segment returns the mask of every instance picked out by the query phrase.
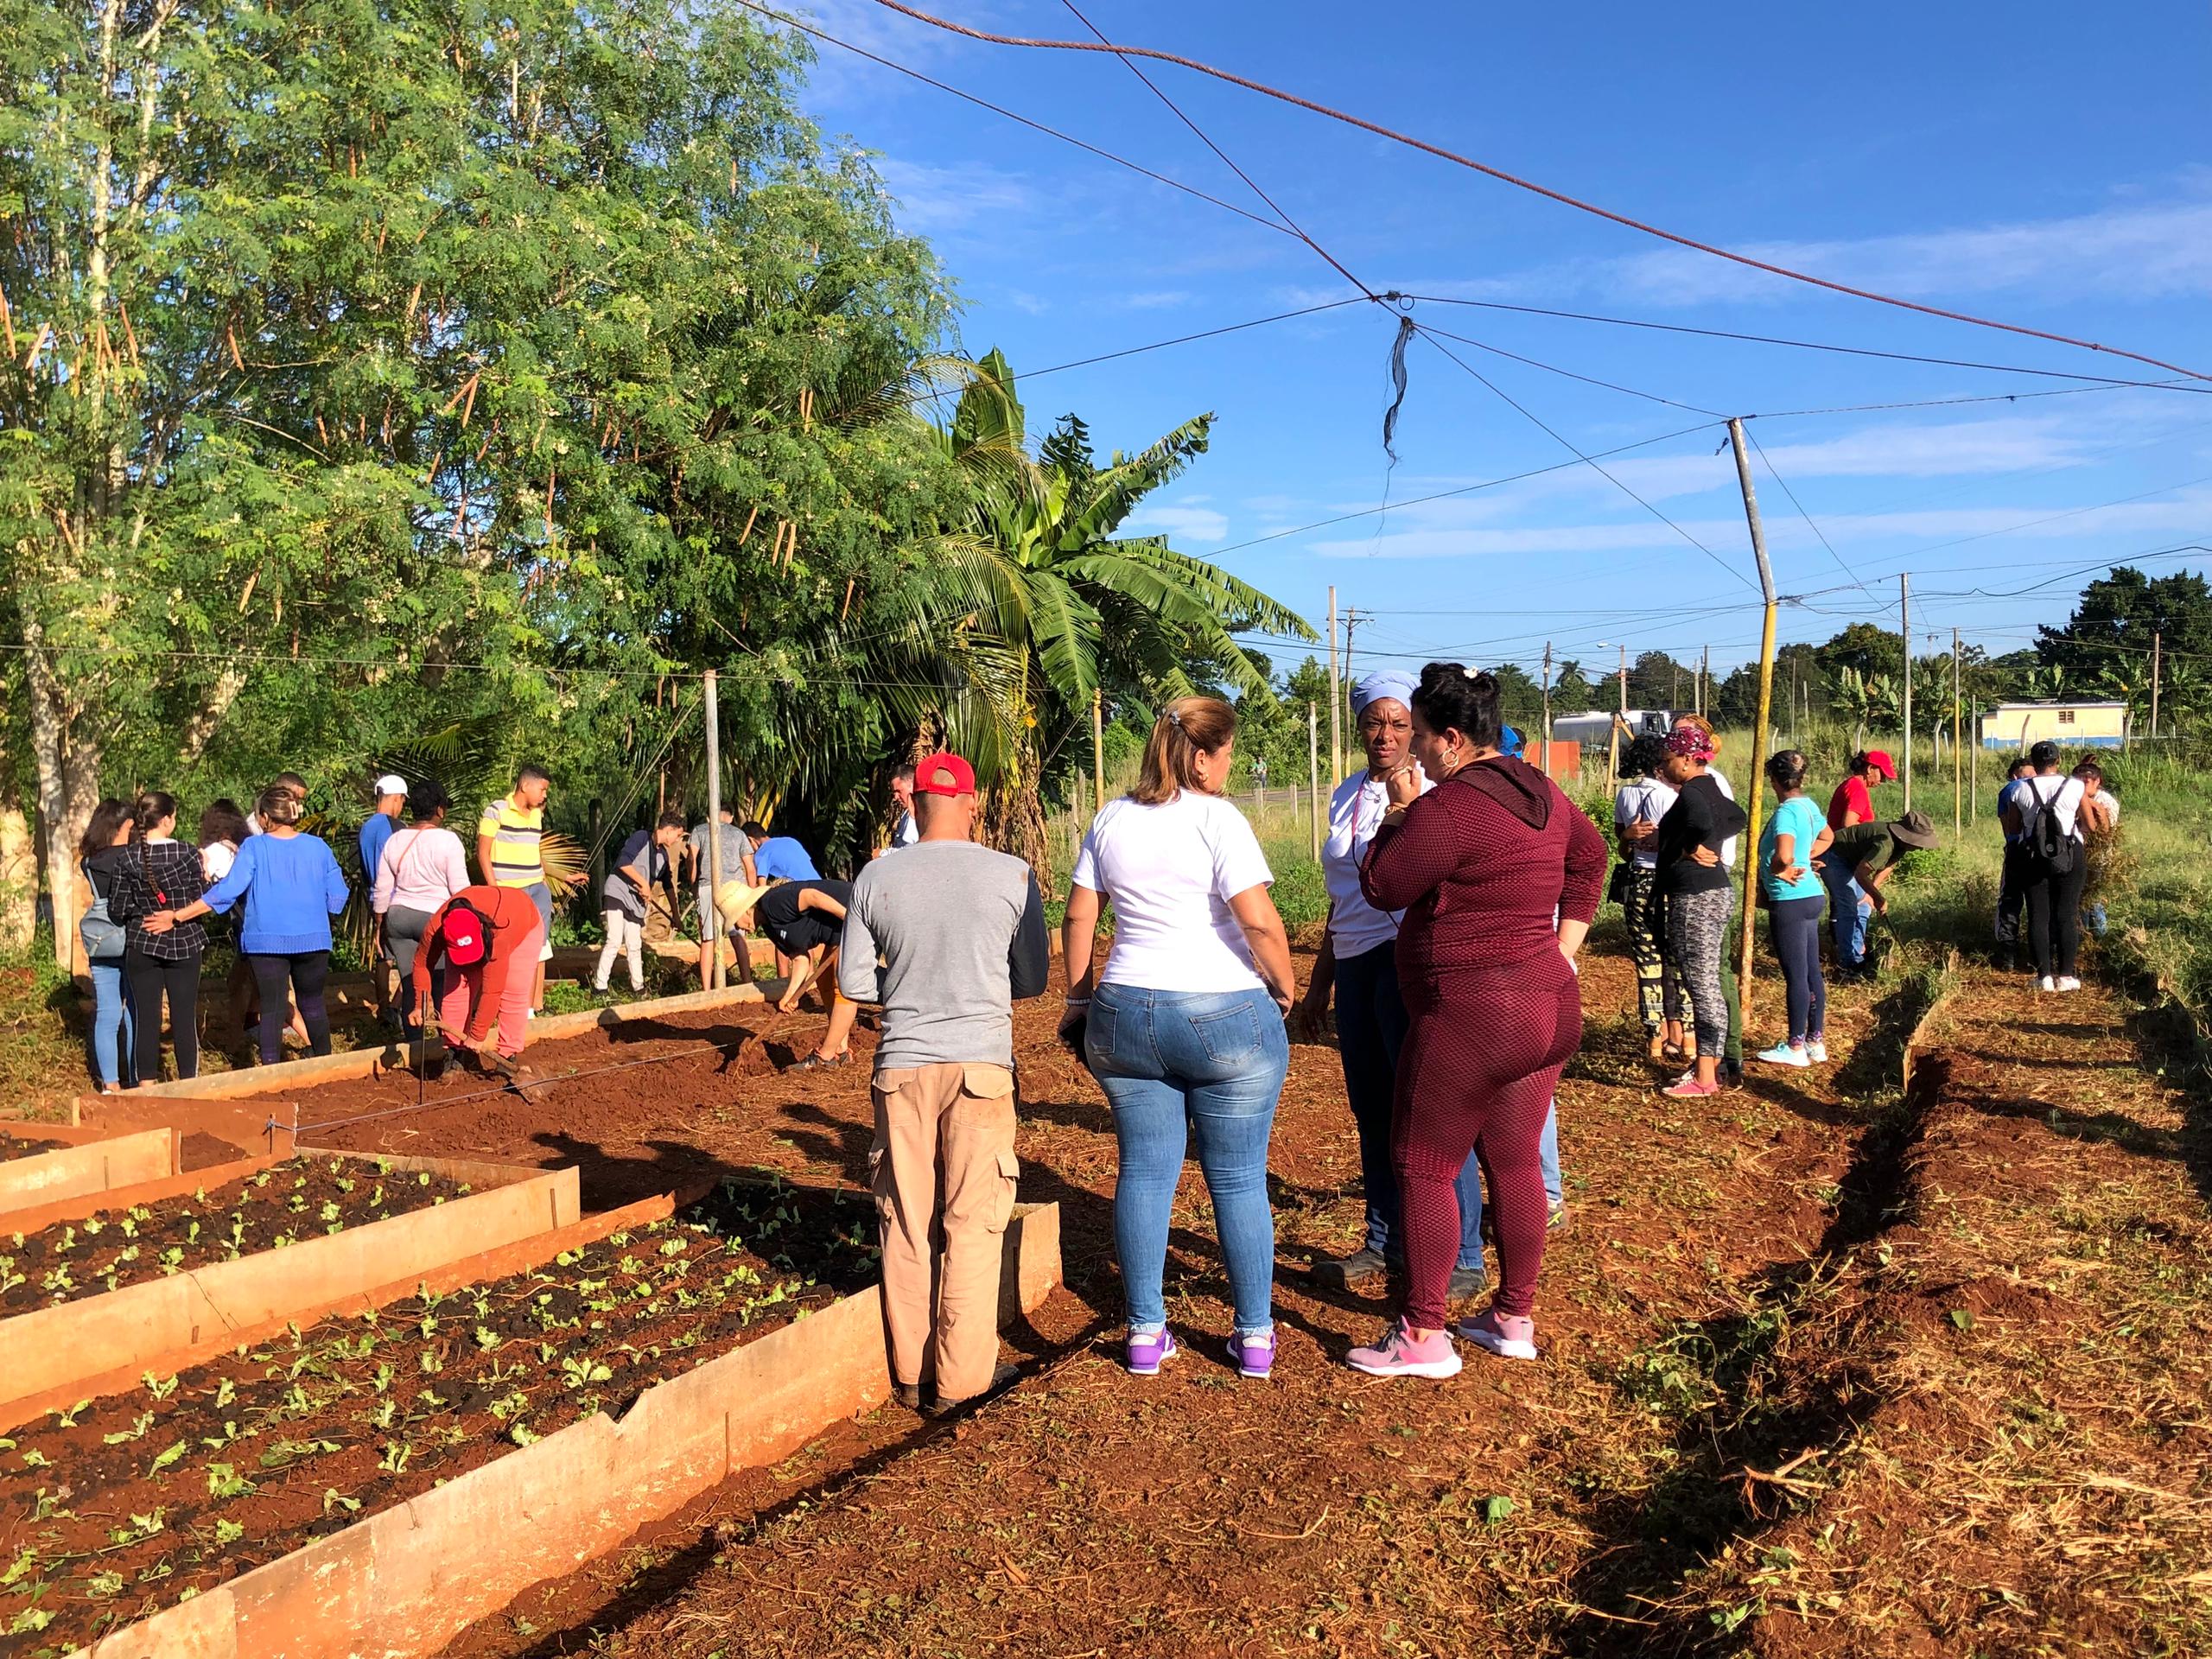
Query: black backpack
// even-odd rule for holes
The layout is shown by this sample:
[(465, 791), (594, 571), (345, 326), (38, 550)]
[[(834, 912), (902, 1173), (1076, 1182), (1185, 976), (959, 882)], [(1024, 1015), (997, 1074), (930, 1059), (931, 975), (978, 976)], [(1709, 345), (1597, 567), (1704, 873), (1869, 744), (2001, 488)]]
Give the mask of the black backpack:
[(2024, 827), (2023, 841), (2031, 865), (2038, 874), (2059, 878), (2072, 873), (2080, 853), (2080, 843), (2061, 826), (2051, 804), (2063, 792), (2066, 780), (2062, 780), (2059, 791), (2047, 798), (2036, 786), (2036, 779), (2026, 781), (2026, 792), (2034, 799), (2035, 812)]

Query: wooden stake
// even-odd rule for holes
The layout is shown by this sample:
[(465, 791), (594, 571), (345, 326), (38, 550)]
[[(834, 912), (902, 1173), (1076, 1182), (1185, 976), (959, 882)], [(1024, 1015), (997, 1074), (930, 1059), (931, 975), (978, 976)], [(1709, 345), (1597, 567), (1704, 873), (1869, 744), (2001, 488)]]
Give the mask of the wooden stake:
[(1746, 811), (1749, 821), (1742, 858), (1744, 888), (1738, 963), (1739, 1009), (1741, 1024), (1748, 1030), (1751, 1020), (1757, 888), (1759, 861), (1757, 853), (1767, 736), (1770, 718), (1777, 602), (1740, 420), (1732, 417), (1727, 423), (1764, 601), (1763, 625), (1757, 717), (1752, 735)]
[(753, 532), (759, 513), (760, 509), (756, 503), (748, 512), (748, 516), (738, 541), (738, 545), (741, 547), (745, 544)]
[(839, 622), (841, 626), (844, 623), (850, 608), (856, 584), (856, 578), (849, 578), (842, 604), (840, 610)]

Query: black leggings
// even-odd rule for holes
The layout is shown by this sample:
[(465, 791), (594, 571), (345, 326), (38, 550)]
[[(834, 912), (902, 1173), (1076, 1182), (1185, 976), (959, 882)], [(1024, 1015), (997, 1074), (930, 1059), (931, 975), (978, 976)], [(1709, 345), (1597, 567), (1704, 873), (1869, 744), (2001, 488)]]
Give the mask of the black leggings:
[(292, 954), (252, 953), (248, 957), (260, 997), (259, 1052), (263, 1064), (273, 1064), (282, 1059), (282, 1036), (289, 1022), (289, 1010), (295, 998), (308, 1030), (313, 1055), (328, 1055), (333, 1050), (324, 997), (330, 953), (326, 950)]
[(2040, 863), (2031, 864), (2024, 873), (2022, 886), (2029, 926), (2029, 936), (2036, 971), (2041, 976), (2072, 976), (2077, 967), (2079, 911), (2087, 873), (2084, 855), (2077, 846), (2072, 868), (2063, 876), (2044, 874)]
[(134, 943), (127, 948), (123, 967), (130, 987), (136, 1020), (135, 1040), (137, 1079), (143, 1084), (161, 1082), (163, 997), (167, 997), (168, 1018), (173, 1034), (178, 1079), (196, 1077), (198, 1058), (197, 1003), (201, 955), (198, 950), (181, 960), (164, 960), (143, 955)]

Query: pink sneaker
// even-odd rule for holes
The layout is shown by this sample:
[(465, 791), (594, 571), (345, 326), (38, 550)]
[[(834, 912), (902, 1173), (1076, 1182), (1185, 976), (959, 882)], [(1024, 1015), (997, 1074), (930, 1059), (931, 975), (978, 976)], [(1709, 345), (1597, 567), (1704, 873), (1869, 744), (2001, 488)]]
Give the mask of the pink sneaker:
[(1680, 1078), (1660, 1091), (1665, 1096), (1677, 1098), (1704, 1098), (1723, 1092), (1722, 1087), (1717, 1081), (1712, 1084), (1700, 1084), (1693, 1074)]
[(1531, 1317), (1503, 1315), (1494, 1306), (1478, 1317), (1459, 1322), (1453, 1333), (1497, 1356), (1533, 1361), (1539, 1357), (1535, 1344), (1535, 1326)]
[(1418, 1340), (1402, 1318), (1375, 1345), (1353, 1349), (1346, 1357), (1346, 1364), (1366, 1374), (1379, 1376), (1408, 1376), (1444, 1380), (1458, 1374), (1462, 1363), (1446, 1333), (1440, 1332)]

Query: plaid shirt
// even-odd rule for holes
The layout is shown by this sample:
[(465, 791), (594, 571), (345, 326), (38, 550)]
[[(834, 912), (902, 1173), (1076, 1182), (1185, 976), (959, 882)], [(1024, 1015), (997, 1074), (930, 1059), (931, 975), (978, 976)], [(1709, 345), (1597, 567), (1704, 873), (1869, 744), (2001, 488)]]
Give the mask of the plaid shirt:
[(147, 933), (142, 925), (144, 918), (157, 910), (175, 910), (201, 897), (207, 885), (199, 849), (177, 841), (137, 842), (126, 849), (118, 868), (109, 910), (111, 918), (126, 925), (128, 948), (151, 959), (175, 962), (199, 957), (205, 949), (206, 932), (200, 920), (183, 923), (163, 933)]

